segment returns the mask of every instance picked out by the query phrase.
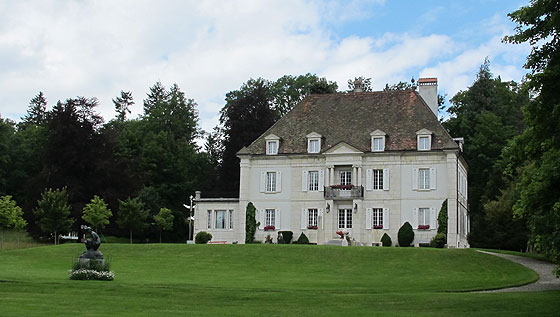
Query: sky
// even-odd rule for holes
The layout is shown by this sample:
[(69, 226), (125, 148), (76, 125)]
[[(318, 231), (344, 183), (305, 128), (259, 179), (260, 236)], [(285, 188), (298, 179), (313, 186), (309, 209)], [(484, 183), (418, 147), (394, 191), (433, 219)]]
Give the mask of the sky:
[(347, 90), (348, 79), (360, 76), (372, 79), (374, 90), (381, 90), (385, 85), (422, 77), (438, 77), (438, 93), (450, 98), (471, 85), (481, 64), (488, 56), (492, 73), (504, 80), (521, 81), (527, 71), (522, 67), (531, 48), (526, 44), (518, 45), (502, 43), (503, 36), (513, 34), (515, 26), (506, 15), (527, 4), (529, 0), (473, 0), (423, 1), (387, 0), (355, 1), (243, 0), (189, 1), (185, 0), (131, 1), (0, 0), (0, 116), (18, 121), (25, 115), (30, 100), (41, 91), (45, 94), (50, 109), (57, 101), (79, 96), (99, 98), (98, 112), (108, 121), (115, 116), (112, 99), (119, 95), (121, 90), (132, 92), (136, 104), (131, 109), (133, 118), (142, 112), (142, 104), (150, 87), (159, 81), (168, 88), (175, 82), (198, 106), (201, 128), (209, 132), (217, 124), (226, 93), (237, 89), (250, 78), (276, 79), (284, 75), (314, 74), (337, 82), (341, 91)]

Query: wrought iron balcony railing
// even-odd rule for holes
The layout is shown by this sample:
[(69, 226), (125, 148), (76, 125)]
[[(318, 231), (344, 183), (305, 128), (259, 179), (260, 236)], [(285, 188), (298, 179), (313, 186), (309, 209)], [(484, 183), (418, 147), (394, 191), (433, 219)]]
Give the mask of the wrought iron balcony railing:
[(359, 199), (363, 199), (364, 193), (363, 186), (347, 185), (334, 185), (325, 187), (324, 194), (324, 199), (335, 200), (346, 200)]

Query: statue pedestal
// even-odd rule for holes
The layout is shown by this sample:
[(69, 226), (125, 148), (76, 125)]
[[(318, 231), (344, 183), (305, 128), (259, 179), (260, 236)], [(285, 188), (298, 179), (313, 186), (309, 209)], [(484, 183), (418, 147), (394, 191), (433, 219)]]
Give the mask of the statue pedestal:
[(79, 260), (80, 263), (86, 263), (92, 260), (98, 261), (104, 263), (104, 260), (103, 255), (100, 251), (92, 250), (87, 250), (80, 255)]

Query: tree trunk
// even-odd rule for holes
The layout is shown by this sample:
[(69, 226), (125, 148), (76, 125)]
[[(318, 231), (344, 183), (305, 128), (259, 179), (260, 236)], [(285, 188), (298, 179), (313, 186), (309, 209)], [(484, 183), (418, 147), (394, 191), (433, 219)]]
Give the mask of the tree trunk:
[(57, 245), (57, 231), (55, 231), (54, 234), (54, 245)]
[(162, 241), (162, 233), (160, 230), (160, 239), (159, 240), (161, 241), (159, 241), (161, 245)]
[(2, 229), (0, 229), (0, 236), (1, 234), (0, 243), (0, 250), (3, 250), (3, 244), (4, 234), (4, 230)]
[(132, 244), (132, 229), (130, 229), (130, 244)]

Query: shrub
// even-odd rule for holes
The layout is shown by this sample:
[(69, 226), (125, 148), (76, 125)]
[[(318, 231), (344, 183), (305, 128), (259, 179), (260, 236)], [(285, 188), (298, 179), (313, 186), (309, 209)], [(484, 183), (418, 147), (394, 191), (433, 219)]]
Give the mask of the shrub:
[(399, 246), (404, 247), (408, 247), (413, 242), (414, 238), (414, 233), (412, 227), (409, 222), (405, 222), (401, 227), (398, 232), (398, 240)]
[(246, 208), (246, 226), (245, 231), (246, 229), (245, 243), (251, 243), (254, 241), (255, 237), (256, 228), (260, 225), (260, 222), (257, 222), (255, 216), (256, 209), (252, 202), (249, 202)]
[(446, 234), (444, 233), (437, 233), (432, 239), (430, 242), (430, 246), (432, 247), (439, 248), (443, 248), (447, 242)]
[(206, 244), (212, 239), (212, 235), (209, 233), (205, 231), (201, 231), (195, 235), (195, 243), (198, 244)]
[(297, 241), (293, 243), (300, 244), (309, 244), (309, 240), (307, 236), (302, 232)]
[(392, 245), (392, 241), (390, 237), (387, 233), (384, 233), (384, 234), (381, 239), (381, 242), (384, 247), (390, 247)]
[(448, 221), (448, 212), (447, 208), (448, 202), (446, 198), (442, 204), (442, 205), (437, 218), (438, 224), (437, 232), (446, 234), (447, 233)]
[(282, 236), (284, 240), (284, 244), (290, 244), (292, 240), (293, 236), (293, 232), (291, 231), (279, 231), (279, 232)]

